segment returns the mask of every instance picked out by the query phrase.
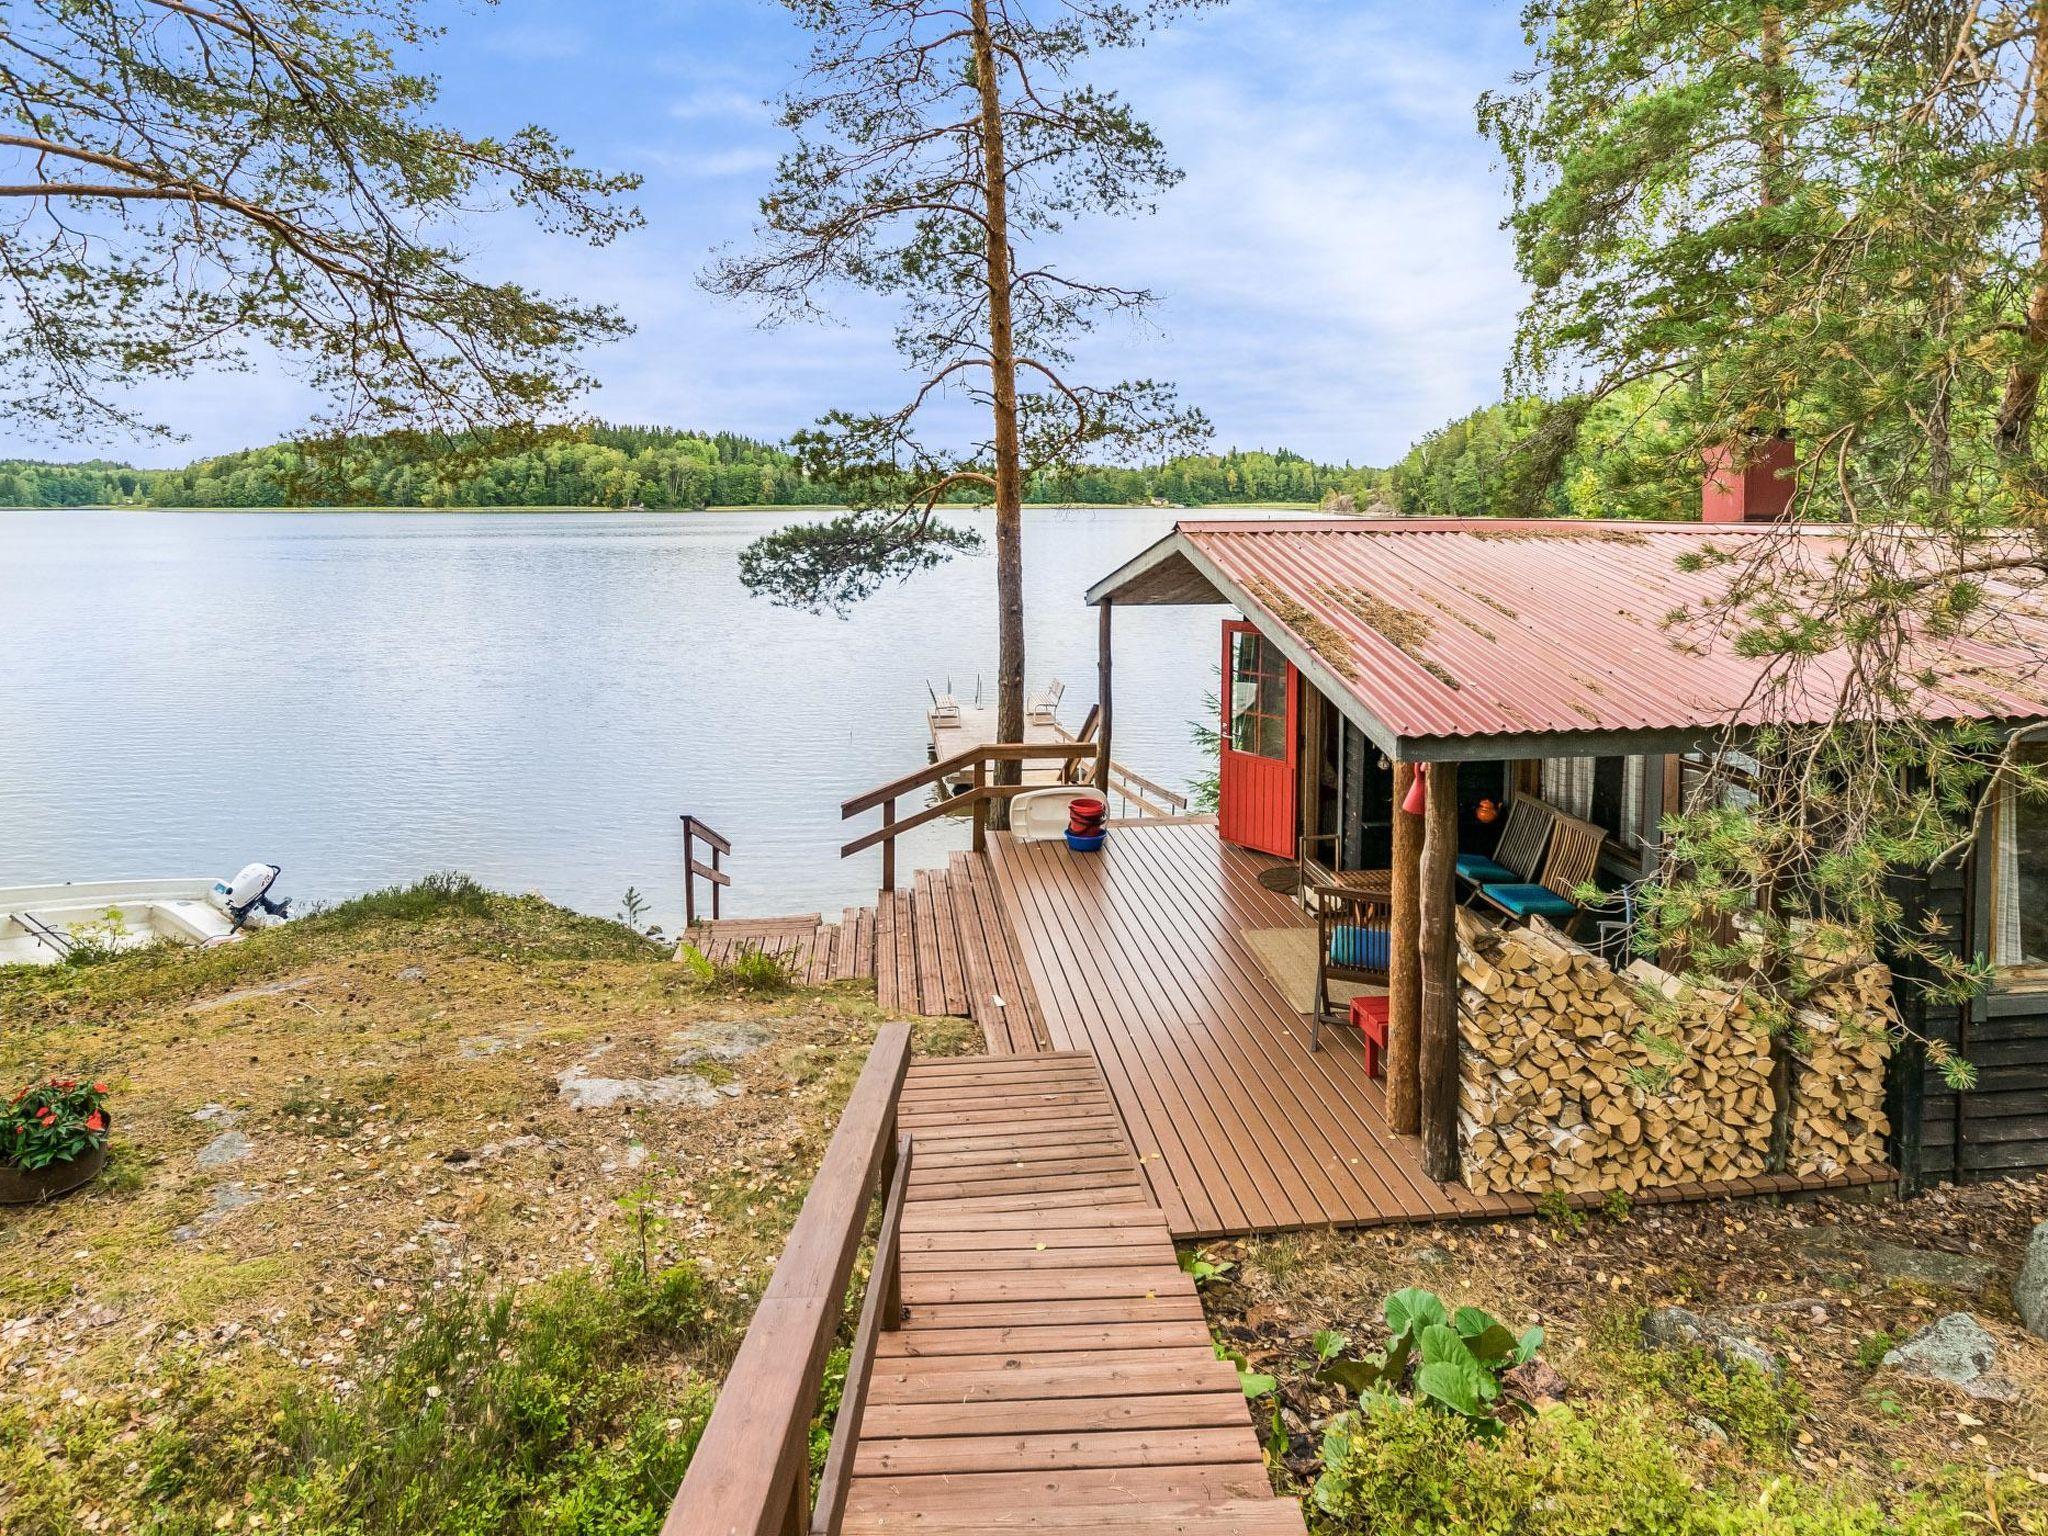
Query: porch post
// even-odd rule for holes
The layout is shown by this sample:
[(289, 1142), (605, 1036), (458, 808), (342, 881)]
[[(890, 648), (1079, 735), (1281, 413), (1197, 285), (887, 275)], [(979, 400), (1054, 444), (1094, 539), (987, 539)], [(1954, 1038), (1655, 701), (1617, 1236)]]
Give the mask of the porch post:
[(1386, 1097), (1391, 1128), (1398, 1134), (1417, 1135), (1420, 1125), (1418, 1062), (1419, 999), (1418, 896), (1424, 819), (1401, 809), (1416, 773), (1412, 762), (1395, 761), (1393, 781), (1388, 1039), (1386, 1059)]
[(1437, 1181), (1454, 1181), (1458, 1173), (1456, 1126), (1458, 1087), (1457, 979), (1455, 970), (1454, 875), (1458, 821), (1455, 764), (1438, 763), (1429, 770), (1420, 867), (1418, 964), (1420, 968), (1418, 1061), (1424, 1172)]
[(1107, 803), (1112, 745), (1112, 599), (1105, 597), (1099, 605), (1098, 638), (1098, 680), (1099, 714), (1097, 739), (1099, 746), (1093, 781)]

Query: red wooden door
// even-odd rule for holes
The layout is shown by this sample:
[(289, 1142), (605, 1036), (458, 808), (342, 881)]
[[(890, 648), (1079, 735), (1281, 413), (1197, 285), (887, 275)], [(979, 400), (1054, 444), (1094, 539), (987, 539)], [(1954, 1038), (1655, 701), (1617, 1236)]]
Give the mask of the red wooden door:
[(1223, 623), (1222, 743), (1219, 768), (1219, 829), (1224, 841), (1284, 857), (1295, 855), (1298, 787), (1296, 735), (1298, 683), (1294, 667), (1251, 623), (1236, 620)]

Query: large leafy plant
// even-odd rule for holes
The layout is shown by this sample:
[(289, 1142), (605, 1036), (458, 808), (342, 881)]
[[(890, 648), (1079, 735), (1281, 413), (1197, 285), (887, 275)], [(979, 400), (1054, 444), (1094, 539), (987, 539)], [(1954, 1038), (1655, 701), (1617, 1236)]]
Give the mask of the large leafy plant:
[(77, 1161), (106, 1144), (109, 1123), (105, 1083), (53, 1078), (19, 1090), (0, 1115), (0, 1164), (32, 1171)]
[(1390, 1339), (1386, 1350), (1359, 1358), (1344, 1355), (1348, 1342), (1342, 1334), (1327, 1332), (1317, 1335), (1318, 1380), (1347, 1388), (1362, 1398), (1398, 1400), (1404, 1393), (1469, 1422), (1481, 1434), (1498, 1432), (1504, 1410), (1529, 1406), (1513, 1385), (1509, 1372), (1533, 1359), (1545, 1340), (1542, 1328), (1532, 1326), (1518, 1336), (1485, 1310), (1468, 1306), (1450, 1312), (1436, 1293), (1412, 1287), (1390, 1295), (1383, 1308)]

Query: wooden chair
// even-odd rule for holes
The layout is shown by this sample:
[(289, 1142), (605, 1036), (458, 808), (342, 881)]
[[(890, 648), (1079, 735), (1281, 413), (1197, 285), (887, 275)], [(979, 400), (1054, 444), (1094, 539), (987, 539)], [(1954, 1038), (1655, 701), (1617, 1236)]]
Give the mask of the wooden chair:
[(1385, 896), (1334, 885), (1316, 885), (1308, 891), (1316, 914), (1318, 969), (1315, 1007), (1311, 1022), (1311, 1051), (1320, 1049), (1320, 1028), (1334, 1016), (1329, 991), (1332, 981), (1387, 986), (1392, 941), (1390, 904)]
[(1493, 855), (1459, 853), (1454, 862), (1457, 878), (1476, 890), (1487, 885), (1523, 883), (1535, 881), (1554, 826), (1561, 814), (1547, 803), (1534, 797), (1517, 795), (1510, 802), (1505, 821)]
[(1481, 885), (1478, 898), (1513, 917), (1524, 918), (1539, 915), (1560, 925), (1568, 935), (1574, 933), (1582, 913), (1574, 893), (1594, 877), (1606, 835), (1602, 827), (1556, 812), (1540, 877), (1534, 882), (1504, 882)]

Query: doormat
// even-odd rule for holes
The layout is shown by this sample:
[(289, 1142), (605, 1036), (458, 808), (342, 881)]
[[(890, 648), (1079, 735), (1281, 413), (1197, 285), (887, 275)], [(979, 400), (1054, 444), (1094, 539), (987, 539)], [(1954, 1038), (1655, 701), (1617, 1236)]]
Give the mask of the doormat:
[[(1290, 1008), (1306, 1017), (1314, 1012), (1317, 970), (1317, 931), (1310, 927), (1289, 927), (1285, 928), (1241, 930), (1241, 936)], [(1333, 981), (1329, 989), (1333, 1008), (1342, 1012), (1353, 996), (1381, 993), (1381, 987)]]
[(1257, 876), (1258, 882), (1267, 889), (1286, 895), (1296, 894), (1300, 888), (1300, 866), (1296, 864), (1277, 864), (1260, 870)]

